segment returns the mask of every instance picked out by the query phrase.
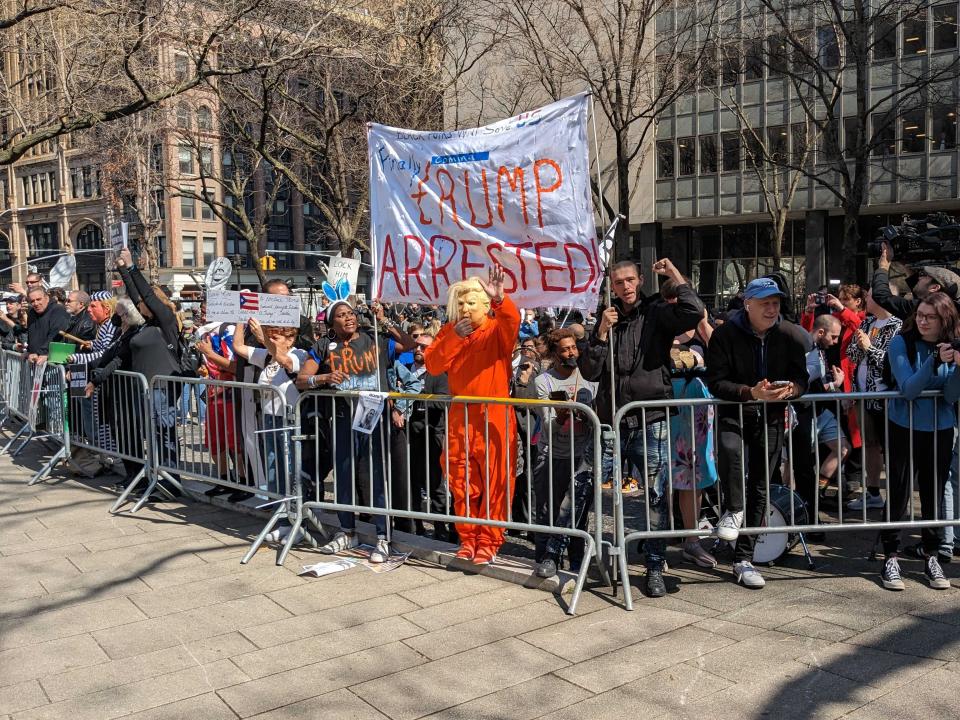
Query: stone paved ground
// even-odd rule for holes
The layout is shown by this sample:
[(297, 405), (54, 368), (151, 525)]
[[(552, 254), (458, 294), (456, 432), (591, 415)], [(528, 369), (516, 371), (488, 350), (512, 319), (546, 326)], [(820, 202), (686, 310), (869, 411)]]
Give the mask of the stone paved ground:
[(567, 617), (557, 597), (500, 581), (413, 562), (381, 576), (359, 567), (322, 579), (300, 579), (294, 572), (302, 560), (320, 557), (301, 552), (277, 569), (272, 551), (263, 551), (246, 567), (238, 563), (257, 524), (251, 518), (202, 504), (161, 503), (133, 516), (110, 517), (107, 481), (78, 481), (60, 476), (32, 489), (25, 483), (37, 461), (28, 456), (14, 465), (4, 456), (0, 467), (0, 719), (109, 720), (113, 718), (217, 720), (221, 718), (499, 719), (704, 718), (944, 718), (960, 716), (957, 687), (960, 651), (960, 590), (932, 591), (919, 582), (919, 563), (908, 564), (908, 591), (896, 594), (878, 588), (875, 565), (861, 559), (870, 540), (859, 536), (819, 550), (820, 573), (806, 572), (799, 556), (767, 573), (768, 588), (754, 593), (731, 584), (723, 574), (693, 571), (679, 564), (670, 573), (672, 594), (659, 602), (636, 596), (636, 611), (627, 614), (605, 589), (584, 595), (577, 618)]

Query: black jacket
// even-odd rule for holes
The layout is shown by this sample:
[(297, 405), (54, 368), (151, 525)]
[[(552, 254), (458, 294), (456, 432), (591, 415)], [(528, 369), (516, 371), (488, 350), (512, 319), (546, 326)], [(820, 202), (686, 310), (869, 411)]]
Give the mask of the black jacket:
[[(801, 338), (802, 329), (786, 321), (782, 321), (769, 330), (763, 338), (758, 337), (750, 326), (744, 310), (735, 312), (731, 319), (714, 332), (707, 349), (705, 378), (710, 392), (719, 399), (736, 402), (750, 402), (749, 389), (765, 378), (769, 381), (785, 380), (794, 383), (798, 396), (807, 392), (808, 378), (806, 363), (807, 344)], [(783, 422), (783, 403), (770, 403), (767, 408), (767, 423)], [(756, 404), (743, 407), (744, 419), (761, 417), (761, 406)], [(721, 405), (717, 410), (720, 417), (739, 417), (738, 407)]]
[(85, 310), (77, 315), (71, 317), (71, 322), (69, 328), (65, 331), (69, 334), (82, 340), (91, 341), (95, 339), (98, 328)]
[[(625, 313), (619, 299), (613, 303), (620, 313), (620, 320), (612, 329), (608, 339), (613, 341), (614, 366), (616, 377), (616, 405), (618, 409), (633, 401), (669, 399), (673, 397), (670, 369), (670, 351), (676, 336), (694, 328), (703, 317), (704, 306), (690, 285), (685, 283), (678, 286), (678, 298), (676, 303), (666, 303), (658, 296), (643, 296), (630, 313)], [(601, 423), (612, 423), (611, 385), (608, 344), (597, 337), (599, 321), (579, 358), (579, 369), (586, 380), (599, 383), (596, 398), (596, 407)], [(661, 420), (667, 415), (664, 409), (651, 409), (645, 414), (648, 422)], [(630, 415), (640, 416), (639, 411)]]
[(920, 299), (909, 299), (896, 296), (891, 293), (889, 282), (889, 270), (877, 269), (874, 273), (872, 280), (871, 289), (873, 300), (881, 307), (902, 320), (907, 319), (915, 310), (920, 303)]
[(28, 314), (27, 337), (27, 352), (47, 356), (50, 342), (63, 341), (59, 333), (69, 327), (71, 318), (65, 307), (51, 300), (43, 315), (38, 315), (32, 308)]

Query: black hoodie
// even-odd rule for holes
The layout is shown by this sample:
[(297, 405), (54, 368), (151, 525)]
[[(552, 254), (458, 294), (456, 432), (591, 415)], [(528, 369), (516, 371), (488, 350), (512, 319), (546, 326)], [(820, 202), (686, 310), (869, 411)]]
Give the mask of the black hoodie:
[[(641, 294), (640, 299), (628, 314), (618, 299), (613, 304), (620, 313), (620, 320), (611, 330), (608, 339), (612, 339), (617, 386), (616, 405), (618, 409), (630, 402), (636, 401), (669, 399), (673, 397), (670, 369), (672, 365), (670, 355), (675, 337), (696, 327), (703, 316), (704, 305), (688, 283), (677, 286), (677, 303), (667, 303), (657, 295), (647, 297)], [(579, 368), (585, 379), (599, 383), (596, 399), (597, 412), (601, 422), (609, 424), (613, 421), (608, 344), (597, 337), (599, 319), (579, 359)], [(662, 420), (666, 415), (665, 410), (653, 408), (646, 413), (647, 423)], [(639, 418), (641, 412), (637, 411), (629, 414)]]
[[(783, 319), (772, 327), (762, 338), (756, 335), (749, 323), (745, 310), (737, 310), (730, 320), (716, 330), (711, 337), (706, 356), (706, 382), (711, 393), (719, 399), (735, 402), (750, 402), (749, 389), (765, 378), (771, 382), (781, 380), (793, 382), (798, 396), (807, 392), (808, 378), (806, 363), (807, 344), (801, 339), (807, 333)], [(783, 422), (783, 403), (768, 404), (767, 422)], [(722, 417), (739, 417), (738, 407), (720, 406), (718, 413)], [(743, 409), (745, 418), (760, 416), (760, 405), (751, 405)]]

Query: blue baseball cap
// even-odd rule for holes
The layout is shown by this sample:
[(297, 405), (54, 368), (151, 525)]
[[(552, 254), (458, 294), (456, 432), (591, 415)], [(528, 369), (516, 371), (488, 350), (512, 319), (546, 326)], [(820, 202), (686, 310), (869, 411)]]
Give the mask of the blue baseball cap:
[(744, 294), (744, 300), (750, 299), (765, 298), (777, 295), (782, 297), (785, 296), (775, 281), (769, 278), (757, 278), (749, 283), (745, 289)]

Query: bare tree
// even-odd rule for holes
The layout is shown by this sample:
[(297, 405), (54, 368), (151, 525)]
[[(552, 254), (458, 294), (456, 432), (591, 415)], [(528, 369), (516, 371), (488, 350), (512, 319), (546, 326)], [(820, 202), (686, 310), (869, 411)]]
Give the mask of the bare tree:
[[(791, 86), (791, 99), (806, 121), (814, 125), (820, 137), (816, 163), (787, 162), (787, 166), (800, 172), (833, 197), (844, 212), (843, 273), (846, 278), (855, 278), (860, 237), (859, 220), (863, 208), (869, 201), (870, 179), (881, 172), (904, 183), (921, 181), (902, 169), (896, 158), (897, 132), (906, 118), (919, 117), (919, 127), (926, 127), (926, 110), (939, 104), (956, 106), (957, 100), (953, 87), (960, 70), (954, 53), (937, 55), (927, 52), (930, 5), (922, 0), (882, 0), (868, 3), (864, 0), (807, 0), (786, 4), (773, 0), (759, 0), (762, 13), (757, 13), (753, 22), (765, 22), (768, 43), (767, 66), (771, 66), (769, 47), (778, 47), (783, 59), (776, 66)], [(929, 141), (926, 132), (912, 138), (922, 147)]]
[[(524, 84), (529, 103), (531, 84), (537, 84), (547, 97), (554, 100), (585, 89), (591, 92), (601, 120), (601, 139), (613, 145), (612, 159), (603, 169), (605, 174), (613, 177), (613, 198), (599, 196), (599, 186), (593, 185), (597, 198), (609, 218), (621, 211), (628, 219), (618, 227), (618, 242), (630, 235), (629, 210), (640, 185), (639, 180), (660, 114), (691, 88), (700, 57), (709, 45), (717, 7), (711, 4), (683, 3), (675, 9), (673, 0), (614, 0), (587, 4), (578, 0), (558, 0), (544, 3), (539, 0), (508, 0), (500, 20), (508, 39), (499, 49), (509, 60), (510, 76), (518, 91), (504, 94), (508, 98), (524, 97), (518, 92)], [(498, 13), (501, 3), (492, 2), (491, 13)], [(601, 148), (600, 157), (610, 156)]]
[[(322, 31), (330, 17), (361, 7), (361, 0), (315, 0), (307, 5), (270, 0), (224, 0), (216, 4), (187, 0), (47, 0), (19, 0), (1, 19), (8, 29), (0, 37), (0, 50), (12, 61), (0, 75), (0, 164), (11, 163), (32, 149), (54, 139), (137, 114), (202, 85), (243, 74), (267, 65), (288, 62), (327, 46), (330, 38)], [(221, 52), (222, 45), (235, 35), (248, 35), (267, 25), (285, 28), (284, 54), (232, 56)]]

